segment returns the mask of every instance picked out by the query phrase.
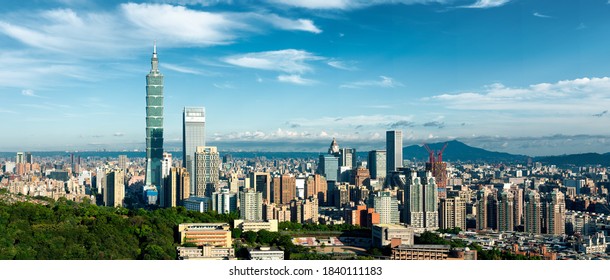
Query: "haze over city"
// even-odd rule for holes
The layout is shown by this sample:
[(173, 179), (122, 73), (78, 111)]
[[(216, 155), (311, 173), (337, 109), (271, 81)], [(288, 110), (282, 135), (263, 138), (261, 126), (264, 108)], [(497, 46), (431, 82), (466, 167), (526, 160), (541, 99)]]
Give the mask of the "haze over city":
[(184, 106), (206, 107), (206, 140), (220, 149), (324, 151), (334, 136), (342, 144), (365, 150), (384, 147), (386, 130), (402, 130), (405, 145), (459, 139), (467, 144), (492, 150), (531, 155), (542, 155), (607, 151), (608, 109), (610, 105), (609, 50), (610, 4), (607, 0), (591, 1), (446, 0), (362, 1), (149, 1), (24, 1), (4, 3), (0, 11), (0, 115), (5, 121), (0, 151), (91, 150), (143, 149), (145, 137), (145, 74), (149, 71), (153, 40), (157, 41), (160, 69), (165, 76), (165, 146), (181, 148), (181, 113)]

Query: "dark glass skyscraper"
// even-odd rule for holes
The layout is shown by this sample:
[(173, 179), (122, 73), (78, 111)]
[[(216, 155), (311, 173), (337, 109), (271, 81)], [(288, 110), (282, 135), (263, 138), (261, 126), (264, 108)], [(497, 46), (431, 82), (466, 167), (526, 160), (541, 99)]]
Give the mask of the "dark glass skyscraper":
[(149, 73), (146, 77), (146, 161), (146, 185), (155, 185), (158, 189), (161, 185), (161, 170), (163, 151), (163, 76), (158, 69), (158, 61), (156, 47), (155, 43), (151, 63), (151, 69)]

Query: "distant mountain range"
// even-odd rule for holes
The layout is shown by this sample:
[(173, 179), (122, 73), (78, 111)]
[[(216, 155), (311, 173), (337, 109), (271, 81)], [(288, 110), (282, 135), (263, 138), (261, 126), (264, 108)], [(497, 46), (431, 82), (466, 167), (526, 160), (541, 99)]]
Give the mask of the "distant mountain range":
[[(428, 144), (431, 150), (434, 150), (436, 153), (441, 150), (446, 142), (447, 146), (443, 153), (443, 161), (456, 162), (519, 162), (523, 162), (527, 161), (528, 157), (523, 155), (515, 155), (507, 153), (490, 151), (483, 149), (469, 146), (457, 140), (452, 141)], [(419, 161), (428, 161), (429, 157), (429, 152), (422, 146), (416, 145), (412, 145), (403, 148), (403, 156), (405, 159)]]
[[(428, 144), (431, 150), (438, 152), (446, 143), (447, 145), (443, 153), (443, 161), (454, 162), (484, 162), (495, 163), (502, 162), (506, 163), (517, 162), (525, 163), (530, 158), (535, 162), (539, 162), (549, 165), (574, 165), (578, 166), (595, 165), (610, 166), (610, 153), (601, 154), (595, 153), (591, 153), (551, 156), (535, 157), (530, 157), (523, 155), (516, 155), (507, 153), (490, 151), (483, 149), (470, 146), (456, 140), (452, 141)], [(406, 159), (420, 161), (428, 161), (429, 157), (429, 152), (422, 146), (416, 145), (413, 145), (403, 148), (403, 157)]]
[[(453, 141), (433, 143), (427, 145), (437, 153), (446, 143), (447, 145), (443, 153), (443, 160), (450, 162), (475, 162), (498, 163), (526, 163), (529, 158), (534, 162), (540, 162), (545, 164), (564, 165), (574, 165), (578, 166), (595, 165), (610, 166), (610, 153), (601, 154), (593, 153), (536, 157), (530, 157), (523, 155), (518, 155), (501, 152), (496, 152), (470, 146), (454, 139)], [(315, 159), (326, 152), (276, 152), (220, 151), (221, 156), (229, 154), (237, 158), (244, 158), (265, 157), (269, 159), (288, 158), (306, 158)], [(131, 158), (141, 158), (145, 156), (145, 152), (109, 151), (82, 151), (73, 153), (75, 157), (88, 158), (86, 157), (116, 158), (120, 154), (124, 154)], [(429, 160), (429, 152), (422, 146), (416, 145), (412, 145), (403, 148), (403, 158), (420, 162)], [(56, 152), (31, 152), (36, 157), (69, 157), (71, 153), (58, 151)], [(0, 158), (12, 159), (14, 162), (15, 152), (0, 152)], [(360, 159), (366, 159), (368, 155), (368, 151), (364, 150), (359, 150), (357, 154)], [(182, 156), (181, 151), (172, 151), (173, 157), (179, 160)]]

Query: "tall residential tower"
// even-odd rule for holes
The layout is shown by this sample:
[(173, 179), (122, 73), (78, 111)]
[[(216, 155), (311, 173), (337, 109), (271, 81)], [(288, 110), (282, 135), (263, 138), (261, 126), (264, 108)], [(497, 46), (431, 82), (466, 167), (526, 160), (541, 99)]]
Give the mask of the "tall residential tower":
[(159, 72), (156, 46), (155, 42), (151, 63), (151, 69), (149, 73), (146, 77), (146, 175), (145, 184), (148, 186), (154, 186), (158, 188), (161, 186), (161, 171), (163, 152), (163, 75)]

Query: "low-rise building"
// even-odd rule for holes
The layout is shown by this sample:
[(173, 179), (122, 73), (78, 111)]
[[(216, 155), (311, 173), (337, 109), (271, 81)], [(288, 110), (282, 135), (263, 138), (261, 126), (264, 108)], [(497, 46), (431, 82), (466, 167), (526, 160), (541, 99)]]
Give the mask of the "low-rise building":
[(259, 247), (261, 248), (257, 248), (249, 249), (249, 259), (252, 260), (284, 260), (284, 251), (277, 249), (279, 248), (265, 247)]
[(183, 201), (183, 203), (184, 207), (188, 210), (200, 212), (202, 213), (205, 212), (212, 210), (212, 199), (208, 197), (200, 197), (192, 196), (187, 199)]
[(178, 260), (229, 260), (234, 259), (235, 253), (234, 248), (230, 247), (217, 247), (206, 245), (207, 246), (191, 247), (177, 247)]
[(238, 220), (234, 220), (234, 228), (238, 228), (240, 229), (244, 232), (249, 231), (257, 232), (260, 230), (264, 230), (262, 229), (272, 232), (278, 232), (278, 220), (260, 221), (252, 221)]
[(193, 243), (198, 246), (207, 245), (222, 247), (231, 247), (232, 243), (230, 225), (226, 223), (186, 223), (179, 225), (180, 240), (184, 243)]
[(579, 244), (579, 251), (586, 254), (603, 253), (607, 252), (609, 243), (608, 245), (606, 238), (603, 232), (599, 232), (593, 235), (585, 237), (583, 241)]
[(380, 224), (376, 225), (373, 225), (372, 232), (372, 242), (373, 247), (380, 247), (388, 245), (394, 241), (395, 243), (398, 239), (399, 244), (410, 245), (414, 245), (414, 229), (406, 226), (394, 224)]
[(431, 245), (425, 244), (427, 245), (400, 245), (392, 248), (392, 252), (391, 259), (394, 260), (445, 260), (448, 258), (450, 247), (449, 245), (436, 245), (438, 244)]

